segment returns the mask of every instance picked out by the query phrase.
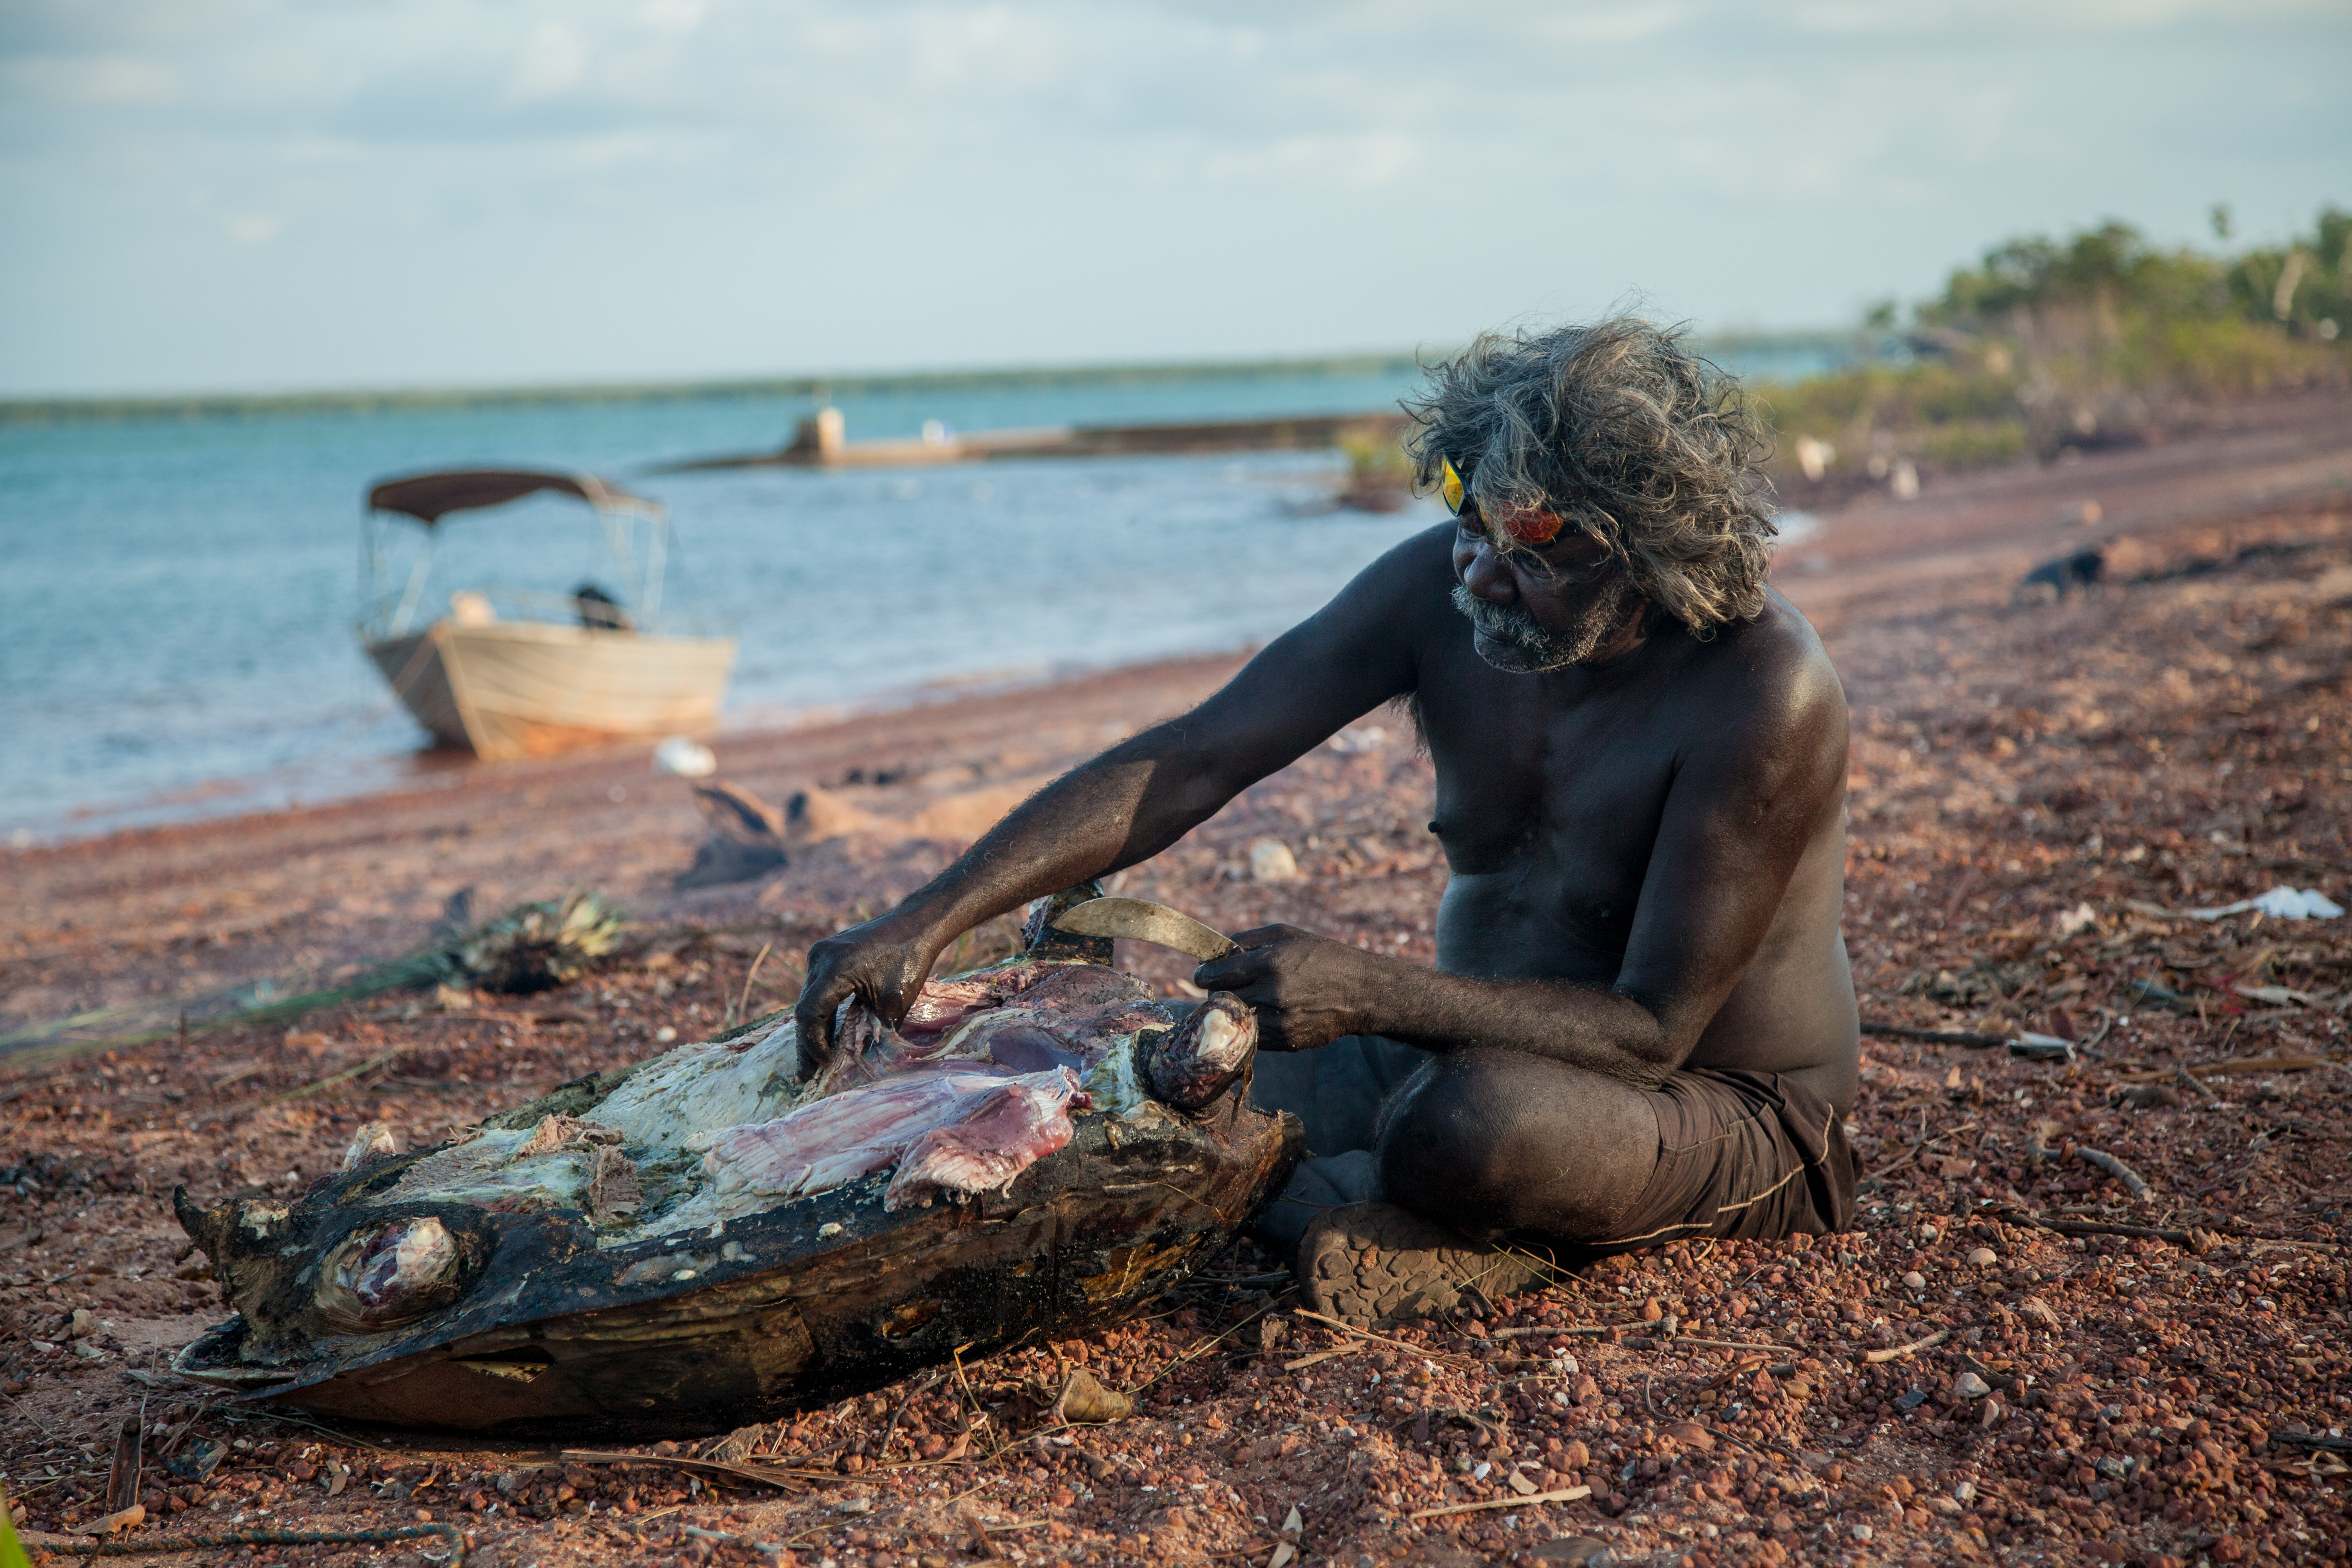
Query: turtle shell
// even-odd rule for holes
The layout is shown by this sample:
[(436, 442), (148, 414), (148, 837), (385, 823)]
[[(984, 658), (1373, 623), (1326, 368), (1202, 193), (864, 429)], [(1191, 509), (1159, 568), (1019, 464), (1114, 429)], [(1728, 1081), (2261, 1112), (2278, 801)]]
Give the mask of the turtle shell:
[[(1151, 1099), (1130, 1058), (1152, 1040), (1148, 1029), (1113, 1047), (1130, 1055), (1120, 1093), (1073, 1116), (1073, 1138), (994, 1193), (893, 1212), (883, 1205), (887, 1168), (827, 1190), (678, 1228), (617, 1231), (582, 1183), (576, 1203), (516, 1207), (482, 1194), (442, 1198), (416, 1181), (451, 1144), (361, 1163), (292, 1202), (236, 1198), (203, 1208), (178, 1193), (174, 1205), (239, 1313), (184, 1349), (173, 1365), (185, 1375), (343, 1418), (484, 1432), (561, 1426), (564, 1433), (719, 1430), (872, 1390), (961, 1351), (967, 1357), (1091, 1331), (1131, 1315), (1216, 1252), (1280, 1190), (1303, 1152), (1299, 1122), (1248, 1105), (1247, 1079), (1191, 1113)], [(586, 1119), (636, 1070), (628, 1068), (576, 1081), (484, 1125), (525, 1130), (555, 1116)]]

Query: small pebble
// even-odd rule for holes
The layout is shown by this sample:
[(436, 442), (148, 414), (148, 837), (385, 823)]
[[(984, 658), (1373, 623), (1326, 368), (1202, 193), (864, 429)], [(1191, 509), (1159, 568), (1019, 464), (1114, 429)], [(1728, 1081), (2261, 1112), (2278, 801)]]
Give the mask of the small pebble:
[(1249, 864), (1252, 880), (1262, 882), (1294, 882), (1303, 880), (1303, 875), (1291, 850), (1280, 841), (1273, 838), (1262, 838), (1250, 845)]
[(1979, 1399), (1990, 1392), (1990, 1386), (1982, 1377), (1972, 1372), (1964, 1372), (1954, 1381), (1953, 1392), (1964, 1399)]
[(1916, 1291), (1924, 1289), (1927, 1283), (1924, 1275), (1916, 1270), (1906, 1273), (1902, 1278), (1902, 1283), (1906, 1288)]
[(1861, 1542), (1868, 1542), (1874, 1539), (1874, 1529), (1867, 1523), (1857, 1523), (1853, 1528), (1852, 1533), (1854, 1540)]
[(1662, 1435), (1680, 1444), (1704, 1451), (1711, 1451), (1715, 1446), (1715, 1437), (1705, 1426), (1696, 1422), (1685, 1421), (1674, 1423), (1664, 1427)]

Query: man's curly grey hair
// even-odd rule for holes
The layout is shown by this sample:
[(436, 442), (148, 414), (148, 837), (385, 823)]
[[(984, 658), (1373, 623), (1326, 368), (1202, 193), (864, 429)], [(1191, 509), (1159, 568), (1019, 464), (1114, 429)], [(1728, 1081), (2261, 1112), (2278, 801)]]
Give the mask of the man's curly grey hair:
[(1402, 404), (1412, 424), (1404, 443), (1423, 485), (1435, 485), (1449, 458), (1475, 499), (1488, 508), (1544, 507), (1605, 544), (1641, 594), (1700, 637), (1762, 613), (1774, 527), (1763, 467), (1770, 438), (1734, 378), (1686, 348), (1681, 331), (1622, 314), (1595, 323), (1536, 332), (1483, 333), (1457, 359), (1432, 367), (1425, 390)]

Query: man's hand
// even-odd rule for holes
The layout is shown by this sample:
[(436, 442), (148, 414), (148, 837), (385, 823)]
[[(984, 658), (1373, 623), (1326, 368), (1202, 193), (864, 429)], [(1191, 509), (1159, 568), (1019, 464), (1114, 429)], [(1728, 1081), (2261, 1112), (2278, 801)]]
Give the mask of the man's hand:
[(1198, 967), (1192, 983), (1205, 990), (1231, 993), (1255, 1010), (1259, 1020), (1258, 1047), (1262, 1050), (1296, 1051), (1315, 1048), (1369, 1028), (1367, 1003), (1390, 976), (1394, 965), (1349, 945), (1286, 924), (1239, 932), (1236, 950)]
[(911, 1005), (941, 947), (902, 911), (893, 911), (822, 939), (809, 950), (806, 981), (794, 1009), (804, 1079), (832, 1056), (837, 1008), (854, 994), (894, 1027)]

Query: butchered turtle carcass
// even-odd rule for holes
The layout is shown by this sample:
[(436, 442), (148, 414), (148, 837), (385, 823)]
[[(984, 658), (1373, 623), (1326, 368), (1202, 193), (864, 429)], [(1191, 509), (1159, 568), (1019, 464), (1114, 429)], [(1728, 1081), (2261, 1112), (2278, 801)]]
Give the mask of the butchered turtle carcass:
[(174, 1204), (238, 1314), (183, 1351), (173, 1365), (188, 1376), (343, 1417), (448, 1428), (719, 1429), (879, 1387), (927, 1363), (1085, 1332), (1132, 1313), (1211, 1255), (1280, 1189), (1302, 1152), (1298, 1122), (1247, 1104), (1249, 1012), (1225, 997), (1188, 1016), (1108, 965), (1110, 942), (1051, 931), (1045, 919), (1088, 890), (1073, 889), (1033, 911), (1027, 951), (991, 967), (929, 983), (898, 1030), (848, 1004), (839, 1048), (804, 1082), (795, 1026), (782, 1015), (568, 1085), (439, 1146), (396, 1154), (378, 1129), (363, 1130), (341, 1170), (295, 1202), (241, 1197), (202, 1207), (179, 1192)]

